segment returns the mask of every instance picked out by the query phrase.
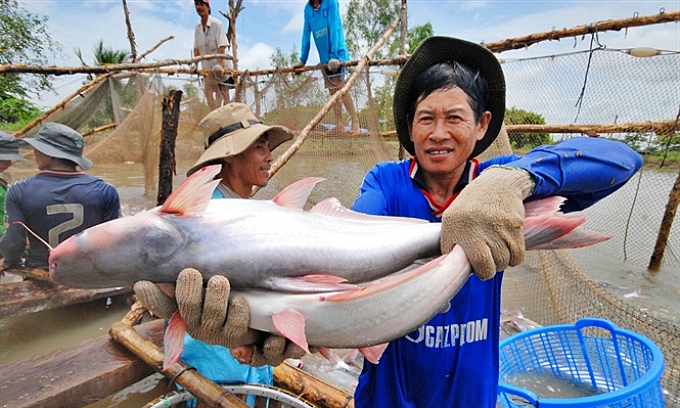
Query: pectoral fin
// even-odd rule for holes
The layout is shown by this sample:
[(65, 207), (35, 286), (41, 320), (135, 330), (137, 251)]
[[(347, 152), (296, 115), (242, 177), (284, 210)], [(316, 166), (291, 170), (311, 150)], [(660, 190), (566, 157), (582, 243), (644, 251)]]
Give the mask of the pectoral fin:
[(378, 364), (381, 357), (383, 353), (389, 344), (390, 343), (385, 343), (373, 346), (364, 348), (359, 348), (359, 352), (370, 362), (374, 364)]
[(310, 353), (305, 331), (305, 318), (300, 312), (294, 309), (286, 309), (284, 311), (272, 314), (271, 318), (274, 326), (280, 334), (302, 348), (305, 352)]
[(183, 348), (184, 336), (186, 332), (186, 324), (179, 312), (175, 312), (171, 318), (164, 334), (164, 342), (165, 354), (163, 367), (163, 371), (179, 360), (181, 356)]

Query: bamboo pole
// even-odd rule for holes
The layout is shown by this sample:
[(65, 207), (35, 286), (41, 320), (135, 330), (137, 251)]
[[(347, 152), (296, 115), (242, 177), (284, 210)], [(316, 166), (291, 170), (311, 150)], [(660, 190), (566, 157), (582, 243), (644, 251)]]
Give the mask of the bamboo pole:
[(36, 126), (42, 123), (42, 121), (54, 112), (64, 107), (69, 102), (76, 97), (81, 95), (82, 93), (107, 79), (113, 74), (106, 74), (97, 77), (88, 83), (82, 86), (59, 103), (46, 111), (24, 127), (18, 131), (13, 133), (13, 136), (20, 137)]
[(115, 124), (117, 123), (112, 123), (105, 125), (95, 128), (83, 133), (82, 134), (83, 137), (89, 136), (110, 129), (115, 129), (117, 125)]
[(674, 219), (680, 204), (680, 165), (678, 169), (678, 174), (673, 187), (669, 194), (669, 198), (661, 224), (653, 252), (648, 268), (649, 272), (658, 272), (663, 258)]
[(162, 370), (164, 354), (160, 348), (140, 335), (132, 326), (146, 310), (138, 300), (131, 308), (130, 312), (120, 321), (113, 324), (109, 331), (109, 335), (116, 341), (121, 344), (151, 367), (173, 381), (179, 384), (199, 399), (208, 403), (210, 407), (227, 408), (247, 408), (248, 406), (236, 396), (228, 392), (218, 385), (206, 378), (190, 367), (180, 362), (174, 364), (166, 369)]
[[(514, 125), (506, 124), (507, 133), (513, 132), (526, 133), (576, 133), (585, 134), (589, 136), (596, 137), (600, 134), (623, 133), (652, 132), (665, 135), (672, 134), (672, 132), (680, 130), (680, 122), (673, 120), (649, 122), (635, 122), (619, 124), (586, 124), (582, 125), (576, 124), (552, 125), (536, 125), (526, 124)], [(384, 137), (396, 137), (396, 131), (389, 131), (380, 133)]]
[[(270, 178), (274, 176), (281, 166), (285, 164), (302, 145), (310, 132), (323, 118), (326, 114), (349, 90), (356, 81), (359, 75), (375, 53), (385, 42), (396, 28), (400, 20), (400, 16), (398, 16), (372, 48), (366, 53), (357, 66), (355, 70), (341, 89), (334, 94), (316, 115), (302, 130), (293, 143), (283, 155), (279, 156), (276, 161), (272, 166), (270, 172)], [(255, 188), (253, 194), (258, 191)]]
[(307, 401), (311, 402), (322, 408), (354, 408), (354, 403), (353, 396), (346, 393), (318, 379), (307, 373), (284, 362), (280, 365), (274, 368), (274, 376), (275, 382), (282, 388), (286, 389)]
[(601, 21), (589, 24), (547, 32), (533, 34), (522, 37), (518, 37), (484, 44), (489, 50), (496, 53), (528, 47), (539, 42), (556, 40), (607, 31), (619, 31), (626, 28), (680, 21), (680, 11), (670, 12), (671, 13), (663, 12), (653, 15), (639, 16), (623, 19)]
[[(60, 67), (54, 66), (32, 66), (20, 63), (0, 65), (0, 73), (26, 73), (43, 74), (60, 75), (83, 74), (107, 74), (120, 71), (149, 69), (175, 65), (190, 65), (203, 60), (220, 58), (225, 59), (231, 59), (230, 56), (223, 54), (209, 54), (185, 59), (178, 59), (166, 60), (148, 63), (129, 63), (92, 66)], [(208, 72), (207, 70), (202, 71), (193, 70), (193, 73)]]
[(137, 53), (135, 37), (131, 24), (130, 17), (129, 9), (128, 9), (126, 0), (122, 0), (123, 7), (125, 16), (125, 21), (127, 29), (127, 33), (130, 44), (131, 50), (131, 61), (136, 63), (137, 59)]

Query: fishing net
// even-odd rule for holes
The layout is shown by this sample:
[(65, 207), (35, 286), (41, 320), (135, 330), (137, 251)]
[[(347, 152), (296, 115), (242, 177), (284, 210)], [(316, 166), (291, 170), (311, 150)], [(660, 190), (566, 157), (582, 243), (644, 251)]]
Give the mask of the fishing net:
[[(661, 234), (664, 215), (673, 210), (673, 198), (679, 194), (680, 167), (664, 162), (665, 155), (679, 154), (680, 140), (677, 130), (666, 131), (660, 123), (676, 122), (680, 105), (680, 53), (668, 52), (648, 58), (637, 58), (625, 51), (600, 49), (553, 55), (550, 43), (533, 45), (534, 57), (503, 60), (508, 92), (507, 130), (483, 156), (487, 157), (525, 149), (537, 143), (584, 136), (581, 132), (568, 131), (571, 125), (594, 125), (591, 135), (626, 141), (645, 154), (645, 167), (626, 186), (586, 211), (588, 219), (586, 227), (614, 237), (592, 249), (568, 251), (542, 251), (528, 254), (525, 264), (506, 271), (502, 308), (518, 312), (544, 325), (573, 322), (582, 317), (608, 318), (617, 325), (649, 337), (662, 349), (666, 362), (663, 384), (668, 404), (680, 404), (680, 324), (679, 320), (680, 220), (669, 218), (666, 235)], [(300, 133), (330, 99), (319, 70), (297, 75), (278, 72), (243, 76), (241, 94), (231, 96), (247, 104), (265, 123), (285, 125), (305, 140), (286, 162), (280, 164), (269, 185), (256, 193), (257, 200), (271, 198), (285, 186), (304, 177), (315, 176), (327, 179), (312, 191), (311, 204), (333, 195), (349, 206), (358, 193), (364, 175), (376, 162), (399, 159), (402, 154), (395, 135), (390, 106), (394, 80), (385, 68), (373, 67), (362, 70), (349, 92), (359, 117), (361, 131), (349, 132), (351, 121), (344, 107), (342, 111), (345, 129), (332, 128), (337, 122), (332, 108), (308, 134)], [(75, 109), (72, 105), (50, 120), (62, 120), (74, 114), (68, 122), (84, 133), (110, 122), (117, 128), (88, 136), (86, 154), (97, 163), (143, 162), (146, 194), (156, 189), (162, 99), (170, 88), (184, 91), (178, 127), (176, 184), (184, 180), (184, 172), (202, 152), (203, 141), (197, 124), (208, 111), (196, 78), (188, 75), (164, 76), (152, 73), (103, 82), (87, 92)], [(598, 275), (599, 269), (616, 270), (640, 287), (628, 294)], [(653, 254), (658, 235), (665, 244), (660, 271), (656, 274), (645, 271)], [(274, 151), (279, 156), (296, 146), (295, 138)], [(558, 128), (548, 131), (527, 130), (529, 125), (550, 125)], [(637, 126), (625, 131), (614, 126), (625, 123)], [(644, 296), (649, 291), (663, 296)]]

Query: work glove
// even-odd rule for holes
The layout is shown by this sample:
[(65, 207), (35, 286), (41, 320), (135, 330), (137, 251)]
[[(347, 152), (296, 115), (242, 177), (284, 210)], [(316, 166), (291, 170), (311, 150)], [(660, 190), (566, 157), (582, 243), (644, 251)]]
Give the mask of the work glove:
[(165, 294), (158, 285), (148, 281), (140, 281), (134, 284), (134, 290), (141, 303), (157, 316), (169, 318), (178, 310), (186, 323), (188, 333), (194, 338), (205, 342), (231, 348), (246, 346), (252, 347), (252, 360), (246, 361), (250, 366), (278, 365), (286, 359), (302, 357), (305, 353), (302, 349), (282, 337), (251, 329), (248, 326), (250, 315), (248, 304), (242, 296), (234, 296), (230, 298), (230, 282), (225, 276), (215, 275), (208, 280), (207, 288), (203, 289), (203, 277), (196, 269), (187, 268), (179, 274), (175, 291), (176, 300)]
[(493, 166), (484, 171), (464, 189), (445, 211), (442, 218), (441, 249), (444, 254), (450, 252), (455, 244), (462, 245), (474, 273), (482, 280), (492, 279), (497, 272), (523, 263), (525, 255), (525, 245), (522, 227), (525, 214), (523, 200), (530, 195), (534, 185), (533, 179), (529, 173), (521, 169), (507, 167)]
[(225, 82), (227, 78), (226, 71), (221, 65), (217, 64), (212, 67), (212, 75), (216, 82), (221, 83)]
[(332, 72), (337, 72), (340, 68), (340, 61), (337, 59), (330, 59), (327, 65), (329, 70)]

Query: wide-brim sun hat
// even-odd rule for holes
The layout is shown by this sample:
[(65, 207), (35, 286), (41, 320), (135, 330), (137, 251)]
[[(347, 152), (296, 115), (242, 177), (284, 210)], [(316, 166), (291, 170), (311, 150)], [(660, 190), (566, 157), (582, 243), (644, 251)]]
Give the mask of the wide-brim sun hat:
[(19, 149), (19, 139), (7, 133), (0, 131), (0, 161), (10, 161), (15, 160), (20, 161), (24, 161), (26, 160), (20, 152)]
[(237, 155), (243, 152), (256, 141), (266, 132), (268, 133), (268, 141), (270, 152), (281, 144), (293, 138), (292, 132), (285, 127), (275, 125), (269, 126), (262, 123), (244, 103), (231, 102), (211, 112), (203, 118), (199, 125), (205, 138), (204, 146), (206, 150), (187, 172), (188, 177), (197, 170), (216, 160)]
[(73, 129), (63, 124), (53, 122), (49, 122), (44, 124), (36, 134), (34, 138), (23, 138), (22, 140), (29, 144), (35, 149), (48, 156), (72, 161), (84, 170), (89, 170), (92, 166), (92, 161), (83, 156), (84, 139), (82, 135)]
[(485, 109), (491, 112), (492, 117), (483, 139), (478, 140), (470, 157), (475, 157), (488, 148), (498, 135), (502, 126), (505, 112), (505, 79), (500, 63), (494, 54), (483, 45), (455, 38), (434, 36), (426, 39), (420, 44), (409, 58), (400, 73), (395, 88), (393, 106), (393, 111), (397, 134), (401, 144), (410, 154), (414, 155), (414, 143), (410, 140), (409, 129), (409, 108), (411, 101), (418, 96), (413, 94), (413, 85), (419, 75), (430, 67), (436, 64), (451, 61), (456, 61), (478, 71), (487, 80), (489, 93)]

